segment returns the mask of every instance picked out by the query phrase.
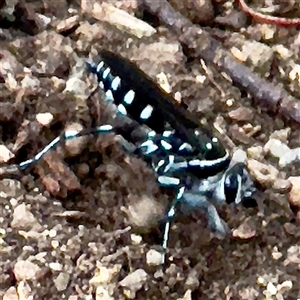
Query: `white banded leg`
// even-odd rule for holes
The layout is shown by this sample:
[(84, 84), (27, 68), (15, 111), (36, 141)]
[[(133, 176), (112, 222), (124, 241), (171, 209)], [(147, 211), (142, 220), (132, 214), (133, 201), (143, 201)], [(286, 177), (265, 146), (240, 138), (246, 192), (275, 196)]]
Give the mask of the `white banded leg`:
[(165, 263), (165, 259), (167, 248), (167, 247), (169, 236), (171, 222), (172, 222), (176, 213), (176, 207), (177, 205), (181, 200), (184, 193), (185, 189), (184, 187), (180, 187), (175, 197), (172, 202), (167, 214), (167, 218), (164, 230), (162, 245), (162, 251), (163, 251), (162, 255), (161, 264), (163, 264)]
[(81, 131), (71, 130), (66, 131), (65, 133), (60, 136), (58, 136), (54, 139), (46, 146), (32, 158), (25, 161), (21, 162), (18, 166), (19, 169), (23, 170), (35, 163), (39, 161), (45, 154), (56, 147), (61, 141), (65, 141), (80, 137), (86, 135), (96, 133), (94, 134), (99, 134), (110, 133), (114, 131), (112, 126), (108, 124), (93, 128), (85, 129)]
[(177, 189), (176, 195), (172, 202), (167, 214), (167, 218), (165, 226), (163, 235), (162, 248), (162, 255), (161, 264), (165, 264), (165, 258), (166, 254), (170, 228), (171, 223), (173, 220), (176, 213), (176, 208), (177, 204), (181, 201), (185, 190), (185, 187), (181, 185), (180, 179), (172, 176), (168, 176), (168, 171), (174, 161), (174, 156), (170, 155), (166, 160), (162, 159), (157, 164), (152, 166), (154, 171), (158, 172), (161, 167), (167, 163), (166, 167), (164, 169), (165, 172), (164, 175), (158, 176), (157, 180), (160, 186), (168, 187)]

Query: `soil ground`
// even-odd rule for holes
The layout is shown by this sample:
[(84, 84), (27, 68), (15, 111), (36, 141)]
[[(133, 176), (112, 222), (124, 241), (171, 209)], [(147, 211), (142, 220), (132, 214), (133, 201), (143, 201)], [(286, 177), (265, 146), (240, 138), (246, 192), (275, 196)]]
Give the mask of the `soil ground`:
[[(273, 187), (278, 178), (284, 180), (290, 176), (300, 176), (299, 165), (295, 164), (281, 170), (276, 159), (269, 155), (257, 154), (262, 163), (279, 171), (273, 182), (268, 181), (262, 189), (258, 207), (248, 209), (241, 206), (222, 206), (218, 208), (235, 236), (221, 240), (214, 236), (206, 226), (205, 216), (202, 212), (180, 213), (172, 226), (165, 270), (161, 270), (156, 263), (162, 237), (161, 222), (172, 196), (172, 192), (159, 189), (152, 172), (143, 161), (125, 154), (114, 135), (100, 137), (90, 136), (57, 148), (18, 178), (4, 178), (0, 180), (0, 299), (11, 299), (163, 299), (300, 299), (299, 270), (300, 263), (299, 216), (297, 207), (290, 208), (288, 191), (277, 192)], [(96, 86), (95, 78), (85, 71), (85, 59), (96, 59), (98, 49), (105, 48), (129, 58), (154, 79), (162, 78), (177, 100), (182, 101), (202, 122), (222, 127), (225, 143), (230, 149), (237, 148), (244, 149), (264, 147), (274, 132), (289, 132), (286, 142), (291, 148), (300, 147), (300, 126), (276, 115), (235, 86), (213, 66), (208, 64), (203, 68), (198, 61), (188, 60), (175, 36), (152, 16), (143, 15), (134, 1), (110, 1), (115, 5), (150, 22), (158, 30), (154, 35), (138, 38), (127, 31), (97, 20), (88, 7), (93, 1), (10, 1), (1, 7), (0, 34), (0, 142), (15, 155), (8, 163), (20, 162), (31, 157), (69, 126), (89, 127), (113, 121), (101, 91), (93, 92)], [(285, 88), (299, 98), (299, 76), (293, 81), (286, 75), (297, 62), (299, 33), (296, 28), (280, 28), (249, 20), (240, 28), (208, 22), (215, 35), (220, 37), (222, 32), (225, 49), (241, 49), (255, 40), (262, 45), (262, 52), (256, 56), (258, 62), (246, 61), (254, 71)], [(284, 59), (273, 50), (275, 45), (291, 52), (289, 58)], [(231, 1), (215, 1), (219, 6), (214, 15), (221, 14)], [(266, 30), (274, 35), (267, 39)], [(241, 119), (240, 112), (246, 113)]]

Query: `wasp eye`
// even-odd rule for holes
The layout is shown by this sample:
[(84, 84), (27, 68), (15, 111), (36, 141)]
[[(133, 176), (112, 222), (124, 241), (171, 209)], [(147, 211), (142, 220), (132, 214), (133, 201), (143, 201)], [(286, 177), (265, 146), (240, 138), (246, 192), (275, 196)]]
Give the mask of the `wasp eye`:
[(226, 201), (228, 204), (231, 203), (236, 202), (236, 199), (239, 191), (240, 185), (238, 177), (239, 177), (238, 175), (234, 174), (228, 174), (225, 179), (224, 184), (224, 192)]

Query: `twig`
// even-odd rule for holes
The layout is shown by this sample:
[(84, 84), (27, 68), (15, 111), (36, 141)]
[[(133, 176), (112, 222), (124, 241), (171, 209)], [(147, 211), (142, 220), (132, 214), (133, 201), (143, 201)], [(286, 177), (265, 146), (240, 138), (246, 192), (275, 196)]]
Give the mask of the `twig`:
[(238, 61), (227, 51), (223, 49), (221, 43), (209, 35), (209, 33), (202, 29), (174, 10), (170, 4), (165, 0), (156, 1), (148, 0), (143, 0), (144, 4), (151, 13), (155, 15), (178, 36), (179, 40), (184, 47), (190, 51), (190, 55), (194, 58), (202, 58), (207, 62), (212, 63), (222, 71), (228, 74), (235, 83), (244, 89), (256, 99), (268, 105), (273, 112), (280, 113), (287, 118), (300, 123), (300, 101), (290, 95), (284, 90), (260, 77), (259, 75), (254, 73), (247, 67)]

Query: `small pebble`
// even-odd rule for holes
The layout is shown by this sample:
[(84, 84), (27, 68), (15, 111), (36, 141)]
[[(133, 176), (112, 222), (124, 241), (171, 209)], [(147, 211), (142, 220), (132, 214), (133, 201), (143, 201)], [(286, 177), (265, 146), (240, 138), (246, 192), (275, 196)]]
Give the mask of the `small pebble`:
[(139, 38), (146, 36), (148, 37), (156, 33), (156, 29), (140, 19), (136, 18), (137, 17), (131, 15), (125, 11), (117, 8), (111, 4), (105, 3), (100, 4), (96, 2), (93, 6), (92, 11), (92, 15), (95, 19), (106, 22), (116, 27), (122, 31), (134, 35)]
[(88, 175), (90, 170), (90, 169), (89, 165), (85, 163), (81, 163), (80, 165), (79, 163), (78, 170), (78, 174), (80, 177), (84, 177)]
[(5, 85), (7, 89), (11, 92), (16, 92), (18, 88), (18, 83), (15, 79), (11, 73), (7, 73), (5, 80)]
[(130, 235), (131, 239), (133, 245), (137, 245), (141, 244), (142, 240), (142, 237), (140, 235), (134, 234), (132, 234)]
[(253, 113), (251, 109), (244, 107), (240, 107), (236, 109), (229, 112), (229, 114), (228, 114), (231, 119), (237, 121), (251, 121), (253, 118)]
[(34, 77), (30, 74), (26, 74), (22, 81), (21, 80), (21, 85), (24, 90), (29, 89), (36, 90), (39, 86), (40, 85), (40, 81), (35, 77)]
[(276, 246), (272, 249), (272, 253), (271, 254), (273, 259), (276, 260), (280, 259), (283, 255), (281, 252), (279, 252), (277, 247)]
[(188, 289), (195, 290), (199, 285), (199, 272), (194, 269), (192, 269), (189, 273), (186, 280), (185, 285)]
[[(293, 224), (288, 222), (284, 224), (283, 227), (288, 234), (293, 236), (299, 236), (299, 234), (297, 235), (298, 231), (299, 233), (298, 229), (298, 226), (295, 224)], [(298, 215), (297, 218), (298, 220)]]
[(15, 276), (17, 281), (26, 280), (35, 280), (39, 277), (38, 274), (40, 273), (41, 269), (40, 267), (33, 263), (27, 260), (19, 260), (21, 261), (17, 261), (13, 269), (14, 275)]
[(298, 64), (293, 64), (292, 69), (289, 73), (289, 77), (291, 81), (296, 81), (297, 79), (299, 83), (300, 67), (300, 65)]
[(19, 300), (19, 298), (16, 287), (12, 286), (13, 287), (8, 288), (3, 296), (3, 300)]
[[(80, 136), (82, 137), (74, 138), (70, 139), (65, 141), (65, 148), (69, 156), (73, 157), (79, 155), (83, 150), (86, 146), (87, 142), (87, 136)], [(83, 130), (83, 126), (81, 124), (77, 123), (73, 123), (69, 125), (68, 125), (65, 130), (66, 133), (77, 133)]]
[(184, 298), (177, 299), (180, 300), (192, 300), (193, 299), (192, 296), (192, 292), (190, 289), (186, 291), (183, 297)]
[(158, 74), (157, 73), (156, 80), (157, 78), (157, 82), (162, 89), (167, 93), (171, 93), (171, 87), (169, 83), (168, 79), (165, 73), (162, 72)]
[(1, 196), (7, 198), (11, 198), (11, 201), (13, 201), (13, 198), (16, 198), (24, 194), (25, 191), (23, 186), (21, 185), (20, 181), (18, 181), (14, 179), (5, 178), (0, 181), (0, 190), (3, 195)]
[(110, 295), (108, 288), (107, 288), (103, 286), (100, 285), (96, 287), (95, 298), (95, 300), (114, 300), (115, 298)]
[(58, 291), (60, 292), (66, 290), (67, 287), (69, 283), (70, 277), (70, 275), (68, 273), (62, 272), (54, 279), (54, 284), (57, 290)]
[(79, 15), (75, 15), (61, 21), (56, 25), (56, 29), (59, 33), (67, 31), (73, 28), (77, 25), (79, 24), (79, 19), (80, 19)]
[(264, 148), (264, 152), (266, 153), (270, 153), (272, 156), (280, 159), (282, 157), (287, 153), (291, 150), (290, 149), (287, 145), (283, 143), (279, 140), (275, 139), (269, 139), (269, 141), (265, 144)]
[(242, 61), (246, 62), (246, 61), (254, 67), (260, 70), (269, 65), (272, 60), (274, 53), (270, 46), (260, 42), (252, 41), (245, 40), (242, 46), (241, 47), (241, 53)]
[(276, 179), (273, 185), (273, 188), (275, 192), (280, 193), (285, 193), (289, 192), (292, 186), (291, 182), (289, 180), (285, 179)]
[(279, 166), (282, 168), (283, 168), (294, 163), (298, 161), (300, 162), (300, 148), (294, 148), (296, 149), (292, 149), (286, 153), (280, 158), (279, 162)]
[(283, 282), (277, 286), (278, 291), (282, 292), (281, 293), (291, 290), (293, 286), (293, 282), (291, 280), (287, 280)]
[(95, 285), (99, 285), (108, 284), (112, 282), (117, 275), (118, 275), (121, 268), (121, 266), (116, 264), (112, 268), (108, 268), (105, 266), (101, 264), (103, 263), (98, 262), (94, 277), (93, 276), (90, 280), (90, 284)]
[(287, 144), (288, 142), (288, 138), (290, 134), (291, 130), (292, 129), (288, 127), (288, 128), (283, 129), (274, 131), (270, 136), (270, 139), (275, 139), (279, 140), (284, 143)]
[(153, 250), (149, 250), (146, 255), (146, 261), (147, 265), (152, 266), (157, 266), (161, 264), (162, 258), (162, 253), (152, 249)]
[(61, 271), (63, 267), (62, 264), (61, 264), (57, 262), (52, 262), (50, 263), (49, 264), (49, 268), (53, 271)]
[(259, 25), (262, 25), (258, 27), (258, 29), (261, 33), (262, 34), (262, 38), (267, 41), (272, 40), (274, 38), (276, 31), (274, 27), (269, 24), (263, 24), (263, 23)]
[(29, 284), (25, 281), (22, 281), (18, 283), (17, 288), (18, 300), (33, 300), (34, 298), (32, 290)]
[(237, 229), (233, 230), (232, 235), (233, 237), (245, 240), (255, 237), (256, 233), (255, 227), (253, 223), (251, 222), (249, 218), (243, 222)]
[[(292, 51), (288, 48), (287, 48), (280, 44), (277, 44), (272, 47), (275, 53), (280, 56), (280, 58), (284, 60), (285, 61), (286, 61), (292, 57), (293, 57), (293, 51)], [(297, 41), (296, 43), (298, 44)]]
[(52, 114), (48, 112), (49, 113), (40, 113), (36, 115), (36, 121), (42, 125), (45, 126), (49, 125), (53, 119), (53, 115)]
[(256, 179), (261, 185), (265, 187), (273, 185), (279, 174), (279, 171), (274, 167), (270, 165), (267, 165), (253, 159), (247, 160), (247, 164), (249, 171)]
[(79, 78), (75, 77), (70, 77), (66, 83), (66, 87), (65, 88), (64, 93), (69, 93), (75, 95), (77, 99), (84, 100), (86, 100), (86, 94), (87, 86), (86, 82), (85, 82)]
[(126, 297), (130, 299), (134, 299), (136, 297), (136, 293), (141, 289), (146, 282), (148, 278), (148, 274), (142, 269), (138, 269), (128, 275), (119, 283), (122, 288), (123, 286), (123, 292)]
[(237, 149), (233, 154), (232, 157), (232, 161), (240, 163), (245, 163), (247, 159), (247, 155), (245, 151), (241, 149)]
[(300, 208), (300, 176), (292, 176), (287, 179), (291, 182), (292, 186), (292, 187), (289, 194), (289, 200), (290, 204), (299, 208)]
[(14, 157), (14, 154), (4, 145), (0, 145), (0, 163), (7, 163), (10, 159)]
[(146, 194), (140, 197), (131, 196), (131, 203), (126, 211), (129, 223), (134, 227), (139, 228), (143, 230), (151, 227), (157, 220), (163, 216), (163, 206), (152, 198), (148, 197)]
[(247, 149), (247, 154), (249, 157), (250, 158), (257, 160), (261, 160), (263, 157), (263, 147), (259, 146), (254, 146)]
[(13, 217), (11, 223), (11, 227), (17, 229), (30, 230), (34, 228), (36, 229), (41, 228), (41, 225), (40, 225), (35, 217), (29, 210), (24, 203), (23, 203), (14, 208)]
[(267, 285), (267, 291), (272, 295), (276, 295), (277, 291), (277, 289), (273, 283), (271, 282), (270, 281)]
[(237, 141), (245, 145), (249, 145), (250, 143), (250, 138), (242, 128), (236, 124), (235, 124), (229, 127), (230, 136), (231, 135), (233, 140)]

